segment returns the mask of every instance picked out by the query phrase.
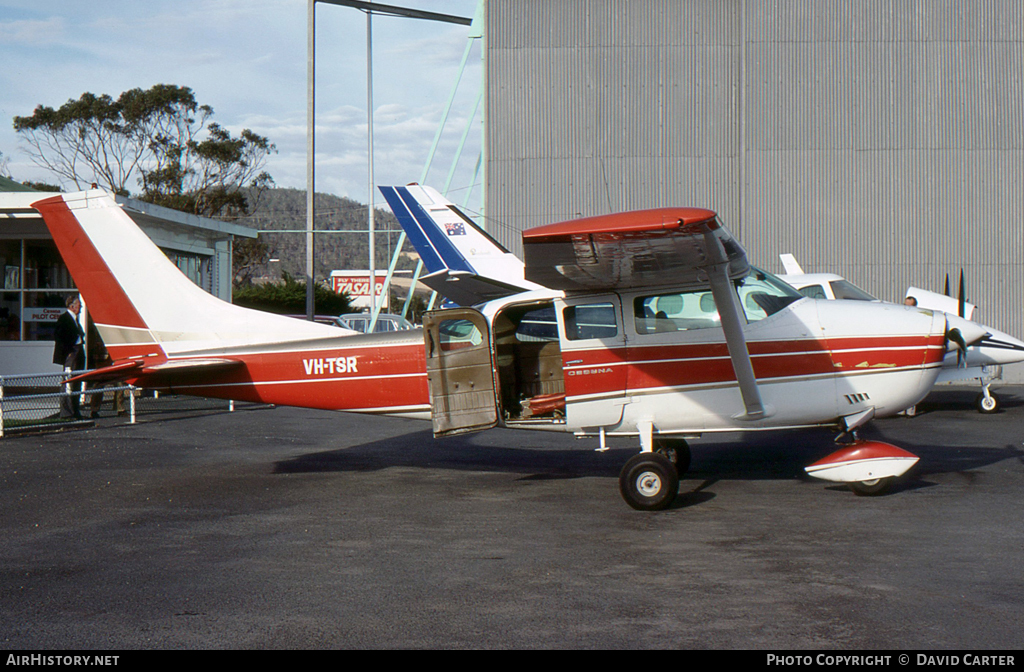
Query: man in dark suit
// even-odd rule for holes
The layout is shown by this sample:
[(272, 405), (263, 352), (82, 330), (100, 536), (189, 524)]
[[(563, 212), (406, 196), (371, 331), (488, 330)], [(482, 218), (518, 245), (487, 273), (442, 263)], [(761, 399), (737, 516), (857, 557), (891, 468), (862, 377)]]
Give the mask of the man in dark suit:
[[(56, 324), (53, 363), (60, 365), (67, 371), (80, 370), (84, 365), (84, 332), (79, 321), (79, 316), (81, 309), (80, 299), (76, 296), (69, 296), (66, 301), (67, 311), (59, 317)], [(78, 395), (70, 395), (61, 398), (60, 407), (60, 417), (65, 418), (72, 417), (81, 418)]]

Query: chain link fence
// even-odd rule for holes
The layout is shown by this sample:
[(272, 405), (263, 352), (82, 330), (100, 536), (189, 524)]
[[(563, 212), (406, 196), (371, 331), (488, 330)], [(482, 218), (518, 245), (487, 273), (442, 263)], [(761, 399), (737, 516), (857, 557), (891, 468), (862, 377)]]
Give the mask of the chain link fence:
[(172, 394), (165, 394), (118, 383), (112, 384), (80, 383), (68, 385), (66, 379), (85, 371), (8, 376), (0, 376), (0, 437), (19, 433), (62, 429), (100, 422), (120, 422), (133, 424), (143, 419), (160, 419), (200, 413), (234, 411), (236, 407), (255, 408), (270, 408), (270, 405)]

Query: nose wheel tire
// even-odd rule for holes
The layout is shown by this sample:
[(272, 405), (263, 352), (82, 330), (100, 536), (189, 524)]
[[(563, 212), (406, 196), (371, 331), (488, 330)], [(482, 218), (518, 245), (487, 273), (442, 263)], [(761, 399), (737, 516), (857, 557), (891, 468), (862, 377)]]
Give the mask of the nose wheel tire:
[(673, 502), (678, 493), (679, 482), (676, 467), (663, 455), (654, 452), (637, 454), (627, 462), (620, 473), (620, 491), (627, 504), (636, 510), (651, 511), (665, 509)]
[(978, 411), (985, 414), (994, 413), (999, 409), (999, 401), (997, 397), (991, 394), (987, 396), (983, 393), (980, 393), (975, 400), (975, 404)]
[(852, 482), (848, 484), (849, 488), (858, 496), (873, 496), (882, 495), (890, 489), (895, 479), (891, 477), (887, 477), (857, 482)]

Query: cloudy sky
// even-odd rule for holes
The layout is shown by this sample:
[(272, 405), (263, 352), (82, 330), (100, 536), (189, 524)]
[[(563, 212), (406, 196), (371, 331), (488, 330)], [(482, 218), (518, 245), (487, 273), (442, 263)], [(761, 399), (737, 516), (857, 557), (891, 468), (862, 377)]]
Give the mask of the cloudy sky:
[[(57, 182), (57, 178), (32, 163), (12, 127), (12, 117), (30, 115), (38, 104), (55, 108), (85, 92), (116, 96), (131, 88), (148, 88), (159, 83), (191, 87), (200, 103), (214, 107), (213, 120), (237, 134), (245, 127), (268, 138), (278, 148), (266, 166), (279, 187), (306, 188), (307, 1), (289, 0), (0, 0), (0, 148), (13, 179)], [(373, 16), (375, 183), (400, 184), (419, 180), (444, 107), (456, 82), (458, 67), (469, 39), (469, 27), (377, 15)], [(317, 191), (367, 201), (366, 15), (354, 8), (317, 4)], [(426, 182), (442, 187), (481, 87), (480, 40), (475, 40), (438, 152)], [(469, 185), (481, 143), (478, 111), (450, 190), (454, 201)], [(389, 4), (472, 18), (478, 0), (385, 0)]]

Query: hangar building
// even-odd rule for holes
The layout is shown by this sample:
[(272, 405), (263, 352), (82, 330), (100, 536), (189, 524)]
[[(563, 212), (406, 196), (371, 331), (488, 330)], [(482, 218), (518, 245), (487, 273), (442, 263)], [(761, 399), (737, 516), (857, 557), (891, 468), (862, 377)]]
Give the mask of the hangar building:
[[(564, 0), (487, 0), (484, 63), (486, 94), (486, 209), (488, 228), (507, 247), (520, 254), (519, 231), (539, 224), (622, 210), (679, 205), (713, 208), (743, 243), (753, 263), (781, 273), (780, 253), (793, 253), (808, 272), (838, 272), (882, 299), (900, 301), (910, 285), (942, 292), (944, 278), (965, 271), (968, 299), (979, 306), (981, 321), (1016, 336), (1024, 337), (1024, 229), (1018, 221), (1024, 202), (1024, 6), (1017, 0)], [(1024, 382), (1024, 372), (1019, 364), (1006, 370), (1007, 381)]]

